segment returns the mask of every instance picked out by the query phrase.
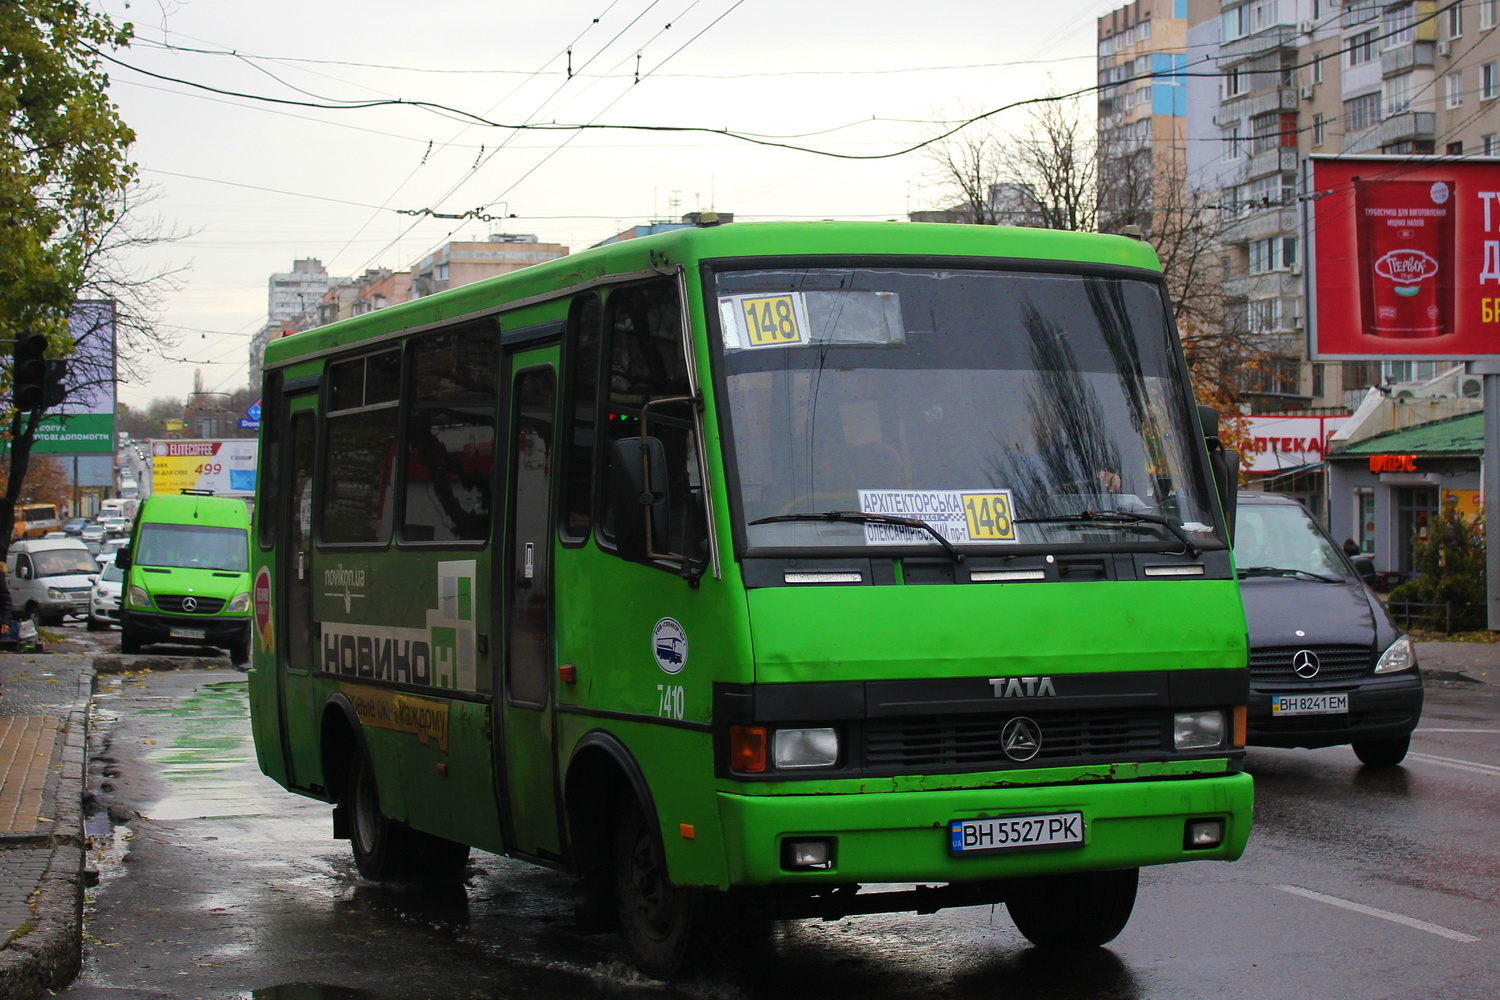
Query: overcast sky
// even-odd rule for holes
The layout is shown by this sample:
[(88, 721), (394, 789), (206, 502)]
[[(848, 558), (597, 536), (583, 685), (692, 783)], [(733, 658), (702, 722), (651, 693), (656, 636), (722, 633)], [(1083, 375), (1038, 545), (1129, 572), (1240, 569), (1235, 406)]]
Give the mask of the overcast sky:
[[(318, 257), (337, 278), (380, 266), (404, 269), (447, 240), (483, 239), (492, 232), (527, 233), (580, 250), (634, 224), (711, 208), (747, 220), (809, 218), (886, 219), (942, 204), (923, 153), (857, 161), (829, 156), (897, 153), (933, 135), (938, 120), (1093, 83), (1096, 17), (1122, 5), (1118, 0), (929, 0), (925, 3), (811, 0), (458, 0), (257, 0), (95, 0), (112, 18), (134, 22), (138, 40), (109, 66), (112, 94), (139, 138), (131, 153), (157, 197), (147, 211), (188, 236), (140, 260), (144, 266), (190, 265), (183, 289), (169, 297), (161, 324), (176, 341), (145, 384), (122, 384), (121, 401), (134, 406), (192, 391), (194, 369), (202, 369), (205, 390), (228, 391), (245, 386), (249, 339), (266, 322), (267, 278), (303, 257)], [(554, 124), (716, 128), (813, 150), (777, 149), (719, 135), (619, 129), (515, 129), (501, 126)], [(320, 105), (394, 100), (426, 103), (331, 109)], [(424, 211), (497, 217), (442, 220), (415, 214)]]

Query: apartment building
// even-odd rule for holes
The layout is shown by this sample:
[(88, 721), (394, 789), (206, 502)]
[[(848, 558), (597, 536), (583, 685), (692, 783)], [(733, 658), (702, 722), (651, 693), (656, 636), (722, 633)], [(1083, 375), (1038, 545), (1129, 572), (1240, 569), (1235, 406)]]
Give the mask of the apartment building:
[(536, 235), (494, 234), (487, 241), (451, 242), (424, 257), (412, 269), (411, 292), (413, 298), (418, 298), (546, 261), (564, 257), (569, 253), (569, 248), (563, 245), (540, 242)]

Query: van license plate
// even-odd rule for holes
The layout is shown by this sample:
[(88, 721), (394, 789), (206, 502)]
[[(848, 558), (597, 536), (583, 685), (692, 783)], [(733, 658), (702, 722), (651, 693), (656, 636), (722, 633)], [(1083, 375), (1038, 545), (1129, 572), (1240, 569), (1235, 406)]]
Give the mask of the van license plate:
[(1271, 714), (1276, 717), (1339, 714), (1346, 714), (1349, 710), (1348, 693), (1323, 693), (1321, 694), (1273, 695), (1271, 699)]
[(203, 640), (206, 636), (206, 632), (202, 629), (172, 628), (169, 633), (170, 637), (177, 638)]
[(1074, 846), (1083, 845), (1085, 825), (1080, 811), (1064, 813), (1001, 817), (988, 819), (955, 820), (950, 823), (951, 853), (964, 854)]

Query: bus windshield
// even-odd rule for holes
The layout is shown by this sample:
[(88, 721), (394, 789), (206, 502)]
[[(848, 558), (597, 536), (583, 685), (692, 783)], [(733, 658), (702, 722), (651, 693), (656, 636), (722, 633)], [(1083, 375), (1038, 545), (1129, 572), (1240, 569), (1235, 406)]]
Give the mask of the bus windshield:
[(960, 550), (982, 546), (1135, 544), (1164, 551), (1218, 538), (1207, 478), (1194, 456), (1198, 446), (1160, 286), (1153, 281), (1115, 276), (917, 266), (853, 266), (719, 271), (716, 290), (737, 509), (749, 548), (939, 547), (931, 532), (862, 515), (922, 520)]

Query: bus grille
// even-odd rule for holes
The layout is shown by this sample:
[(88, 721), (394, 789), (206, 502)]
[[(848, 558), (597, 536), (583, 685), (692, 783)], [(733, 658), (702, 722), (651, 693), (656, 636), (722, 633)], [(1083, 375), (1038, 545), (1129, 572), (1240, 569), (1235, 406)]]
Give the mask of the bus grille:
[(1002, 743), (1002, 730), (1012, 715), (950, 716), (869, 721), (865, 733), (865, 765), (877, 769), (960, 767), (965, 769), (1008, 768), (1057, 764), (1062, 761), (1116, 758), (1127, 759), (1142, 754), (1157, 754), (1164, 750), (1163, 716), (1159, 711), (1126, 709), (1079, 712), (1039, 712), (1027, 714), (1041, 729), (1041, 746), (1034, 758), (1019, 762), (1006, 755)]
[[(1249, 669), (1251, 679), (1255, 681), (1286, 683), (1322, 683), (1352, 679), (1364, 675), (1372, 666), (1373, 654), (1370, 647), (1348, 645), (1344, 646), (1294, 646), (1264, 647), (1251, 650)], [(1301, 678), (1292, 667), (1293, 655), (1304, 649), (1316, 655), (1319, 661), (1319, 672), (1310, 679)]]
[[(222, 609), (226, 602), (220, 598), (198, 597), (194, 595), (157, 595), (156, 600), (157, 606), (163, 611), (171, 613), (196, 614), (216, 614)], [(184, 607), (184, 601), (190, 598), (195, 602), (196, 606), (191, 609)]]

